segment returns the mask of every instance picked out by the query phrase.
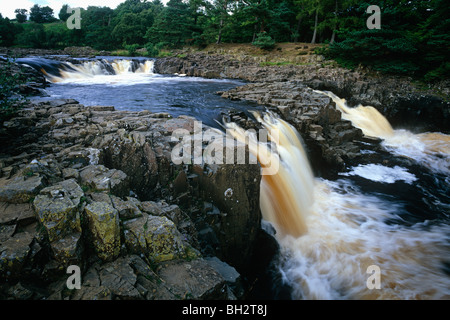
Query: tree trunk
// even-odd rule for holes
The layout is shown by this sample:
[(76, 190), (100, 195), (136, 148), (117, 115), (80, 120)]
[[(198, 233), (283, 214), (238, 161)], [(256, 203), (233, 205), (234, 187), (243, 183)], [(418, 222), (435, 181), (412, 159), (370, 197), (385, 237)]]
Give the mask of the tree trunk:
[(256, 16), (255, 20), (256, 20), (254, 27), (254, 31), (252, 41), (253, 43), (256, 39), (256, 38), (258, 27), (258, 19)]
[(219, 32), (218, 39), (216, 43), (219, 44), (221, 43), (222, 33), (223, 26), (224, 22), (223, 15), (220, 21)]
[(333, 44), (335, 40), (336, 33), (337, 27), (338, 22), (337, 21), (338, 2), (338, 0), (336, 0), (335, 3), (335, 10), (334, 14), (335, 16), (335, 20), (334, 27), (332, 35), (330, 42), (330, 44)]
[(317, 30), (318, 22), (318, 18), (319, 10), (317, 7), (315, 17), (315, 23), (313, 37), (311, 43), (311, 44), (315, 44), (316, 42)]
[(336, 31), (334, 28), (330, 42), (330, 44), (333, 44), (335, 40)]
[(300, 29), (301, 24), (302, 20), (302, 16), (300, 16), (298, 20), (295, 36), (294, 41), (296, 43), (298, 42)]
[(224, 25), (224, 19), (225, 15), (227, 12), (227, 7), (228, 1), (224, 1), (222, 8), (221, 18), (219, 28), (219, 32), (218, 39), (216, 43), (219, 44), (221, 43), (223, 27)]

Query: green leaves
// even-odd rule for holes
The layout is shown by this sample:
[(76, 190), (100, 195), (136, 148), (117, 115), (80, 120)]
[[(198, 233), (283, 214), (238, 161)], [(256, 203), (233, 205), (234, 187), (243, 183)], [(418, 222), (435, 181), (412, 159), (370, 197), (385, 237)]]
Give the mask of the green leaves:
[(275, 46), (275, 42), (267, 33), (263, 32), (258, 34), (257, 35), (255, 41), (252, 43), (253, 45), (265, 50), (269, 50), (274, 48)]

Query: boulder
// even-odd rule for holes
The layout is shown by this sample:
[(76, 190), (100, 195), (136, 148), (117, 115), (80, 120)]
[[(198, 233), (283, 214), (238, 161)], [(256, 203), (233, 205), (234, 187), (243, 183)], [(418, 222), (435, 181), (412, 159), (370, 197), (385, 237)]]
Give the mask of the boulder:
[(81, 261), (82, 248), (81, 233), (74, 233), (66, 235), (64, 238), (55, 241), (50, 244), (55, 260), (65, 266), (74, 265), (79, 265), (84, 262)]
[(44, 188), (37, 197), (33, 200), (33, 206), (40, 223), (43, 225), (47, 232), (50, 242), (64, 238), (67, 235), (73, 232), (81, 232), (81, 223), (79, 209), (81, 198), (84, 194), (80, 186), (72, 179), (68, 180), (65, 180), (50, 187)]
[(95, 191), (105, 191), (114, 194), (118, 196), (125, 196), (129, 194), (129, 183), (126, 175), (123, 171), (114, 169), (109, 169), (102, 165), (90, 165), (80, 170), (80, 177), (82, 185), (88, 186)]
[(111, 195), (110, 198), (113, 206), (119, 213), (120, 219), (124, 220), (136, 218), (140, 217), (143, 215), (141, 211), (136, 204), (136, 203), (130, 200), (125, 201), (121, 199), (118, 197)]
[(31, 250), (30, 246), (34, 238), (34, 234), (26, 232), (22, 232), (16, 234), (12, 237), (0, 244), (0, 279), (14, 279), (18, 278), (24, 274), (21, 273), (26, 261), (26, 260)]
[(183, 236), (177, 229), (174, 223), (167, 218), (148, 215), (142, 217), (124, 222), (124, 239), (129, 252), (137, 254), (143, 254), (152, 261), (157, 262), (170, 260), (181, 257), (187, 257), (191, 258), (196, 256), (195, 251), (183, 242)]
[(226, 281), (219, 272), (214, 269), (208, 262), (202, 259), (198, 259), (191, 261), (176, 260), (165, 262), (160, 269), (157, 276), (163, 281), (164, 285), (168, 290), (158, 290), (154, 293), (152, 298), (156, 299), (171, 300), (178, 299), (201, 300), (228, 300), (229, 298)]
[(104, 202), (93, 202), (85, 207), (85, 214), (87, 221), (89, 232), (90, 242), (94, 249), (94, 250), (98, 257), (104, 261), (111, 261), (118, 257), (120, 250), (120, 235), (119, 216), (118, 211), (111, 206)]
[(7, 225), (14, 224), (18, 224), (22, 226), (27, 225), (31, 223), (36, 221), (36, 217), (31, 204), (29, 203), (17, 204), (13, 204), (4, 202), (0, 202), (0, 225), (7, 224)]
[(254, 247), (254, 241), (260, 228), (261, 216), (259, 205), (259, 184), (261, 177), (260, 169), (259, 165), (249, 164), (233, 165), (235, 164), (226, 164), (222, 165), (207, 165), (205, 171), (199, 172), (199, 187), (204, 201), (212, 202), (220, 211), (212, 219), (206, 220), (214, 231), (220, 244), (220, 248), (216, 253), (218, 257), (239, 270), (248, 266), (248, 262)]
[(13, 203), (26, 203), (33, 199), (39, 192), (44, 186), (43, 182), (43, 178), (39, 176), (31, 176), (31, 177), (19, 175), (11, 179), (0, 179), (0, 201), (4, 202)]

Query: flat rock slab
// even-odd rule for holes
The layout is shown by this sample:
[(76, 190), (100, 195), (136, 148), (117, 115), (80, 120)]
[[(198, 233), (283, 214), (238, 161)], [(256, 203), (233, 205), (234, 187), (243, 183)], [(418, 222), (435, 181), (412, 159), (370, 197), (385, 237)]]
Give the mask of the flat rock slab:
[(17, 203), (27, 203), (44, 187), (42, 177), (36, 176), (29, 177), (23, 176), (19, 176), (12, 179), (0, 179), (0, 202)]
[(0, 225), (17, 223), (23, 225), (25, 225), (34, 222), (36, 218), (31, 204), (27, 203), (23, 204), (13, 204), (4, 202), (0, 202)]

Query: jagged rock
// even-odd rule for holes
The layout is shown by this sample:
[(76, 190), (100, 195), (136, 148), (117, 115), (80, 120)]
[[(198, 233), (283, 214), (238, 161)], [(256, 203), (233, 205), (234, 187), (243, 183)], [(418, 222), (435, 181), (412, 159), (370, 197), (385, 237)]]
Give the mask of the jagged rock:
[(125, 201), (119, 198), (114, 196), (110, 196), (111, 201), (113, 206), (119, 213), (120, 218), (123, 220), (137, 218), (142, 216), (142, 212), (134, 202), (129, 200)]
[(90, 242), (99, 258), (105, 261), (110, 261), (116, 259), (120, 252), (120, 235), (119, 216), (118, 211), (106, 203), (102, 202), (93, 202), (85, 207), (85, 212), (88, 223), (88, 225), (90, 236)]
[(15, 285), (9, 289), (8, 293), (9, 297), (10, 297), (16, 300), (29, 300), (34, 294), (34, 292), (29, 289), (25, 287), (20, 282)]
[(118, 196), (125, 196), (129, 194), (129, 185), (128, 181), (127, 176), (123, 171), (114, 169), (109, 169), (102, 165), (89, 165), (80, 171), (80, 175), (81, 183), (91, 188), (96, 191), (104, 191), (112, 193)]
[(184, 219), (187, 218), (183, 214), (178, 205), (170, 205), (165, 202), (160, 202), (146, 201), (141, 203), (141, 207), (143, 211), (151, 215), (158, 216), (164, 216), (168, 218), (177, 225)]
[(244, 292), (242, 284), (242, 279), (240, 274), (236, 270), (236, 269), (227, 264), (216, 257), (208, 257), (204, 260), (211, 266), (223, 277), (227, 284), (232, 290), (235, 294), (237, 298), (242, 298), (243, 292)]
[(204, 200), (212, 202), (221, 211), (210, 225), (215, 232), (220, 244), (220, 249), (217, 253), (221, 259), (234, 266), (239, 269), (247, 266), (248, 258), (253, 250), (254, 239), (260, 226), (261, 213), (259, 207), (259, 183), (261, 178), (259, 166), (251, 164), (239, 165), (228, 164), (219, 166), (213, 165), (209, 166), (212, 174), (207, 174), (203, 172), (199, 172), (199, 184)]
[(26, 232), (22, 232), (16, 234), (4, 242), (0, 244), (0, 279), (14, 279), (20, 277), (22, 269), (23, 268), (30, 250), (30, 245), (34, 238), (34, 234)]
[(55, 241), (50, 244), (53, 252), (54, 258), (64, 266), (75, 265), (79, 265), (82, 263), (81, 258), (82, 249), (81, 238), (81, 233), (74, 233), (66, 235), (64, 238)]
[(61, 239), (71, 232), (81, 232), (81, 225), (79, 209), (81, 198), (84, 194), (80, 186), (72, 179), (69, 180), (66, 180), (41, 190), (40, 194), (34, 199), (33, 204), (34, 209), (38, 217), (39, 221), (46, 229), (50, 242)]
[(12, 204), (4, 202), (0, 202), (0, 225), (7, 224), (18, 224), (22, 226), (27, 225), (37, 220), (36, 218), (31, 204), (27, 203), (21, 204)]
[(6, 241), (14, 235), (16, 229), (16, 225), (14, 224), (12, 225), (0, 225), (0, 244)]
[(29, 177), (20, 175), (10, 179), (0, 179), (0, 201), (4, 202), (13, 203), (26, 203), (33, 199), (38, 193), (44, 186), (42, 177), (38, 176), (33, 176)]
[(153, 261), (158, 262), (170, 260), (180, 257), (196, 257), (195, 251), (187, 246), (183, 241), (183, 237), (176, 227), (174, 223), (165, 217), (159, 217), (147, 215), (146, 216), (124, 222), (124, 238), (129, 252), (137, 254), (144, 254)]
[(175, 260), (164, 263), (158, 273), (158, 277), (163, 281), (164, 286), (170, 290), (158, 290), (154, 293), (152, 298), (157, 299), (169, 300), (178, 299), (207, 300), (225, 300), (229, 299), (228, 292), (225, 279), (207, 262), (201, 259), (191, 261)]

